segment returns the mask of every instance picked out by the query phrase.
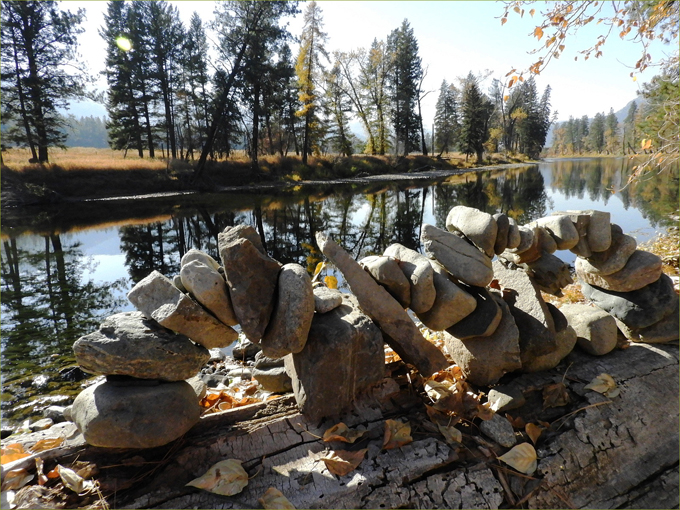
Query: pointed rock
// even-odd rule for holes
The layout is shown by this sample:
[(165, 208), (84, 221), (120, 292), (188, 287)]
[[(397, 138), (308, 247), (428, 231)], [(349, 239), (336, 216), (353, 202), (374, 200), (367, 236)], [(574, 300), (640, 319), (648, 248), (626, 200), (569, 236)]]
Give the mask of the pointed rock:
[(202, 305), (216, 316), (220, 321), (229, 326), (233, 326), (238, 324), (224, 278), (214, 267), (209, 266), (197, 259), (194, 259), (184, 264), (181, 268), (180, 275), (184, 288)]
[(403, 308), (409, 308), (411, 303), (411, 289), (410, 281), (400, 267), (398, 262), (395, 258), (387, 256), (369, 256), (360, 260), (359, 264), (402, 305)]
[(424, 256), (415, 251), (405, 247), (401, 244), (395, 243), (390, 246), (385, 250), (384, 255), (396, 259), (401, 270), (409, 282), (411, 303), (410, 306), (414, 313), (423, 313), (428, 311), (434, 303), (436, 292), (434, 285), (434, 272), (427, 257)]

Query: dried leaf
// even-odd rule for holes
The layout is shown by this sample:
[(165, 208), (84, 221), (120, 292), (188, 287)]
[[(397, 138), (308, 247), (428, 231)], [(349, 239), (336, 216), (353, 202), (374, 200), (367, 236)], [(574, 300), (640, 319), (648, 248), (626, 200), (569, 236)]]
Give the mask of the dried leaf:
[(236, 459), (228, 459), (217, 463), (210, 467), (205, 474), (193, 480), (185, 485), (191, 486), (206, 490), (220, 495), (229, 496), (240, 493), (244, 487), (248, 485), (248, 475), (241, 465), (241, 461)]
[(354, 443), (356, 440), (364, 435), (367, 431), (351, 430), (343, 423), (341, 422), (326, 430), (323, 436), (323, 440), (326, 442), (336, 441), (340, 441), (348, 443)]
[(505, 454), (497, 458), (522, 473), (530, 475), (536, 470), (537, 464), (537, 456), (534, 447), (528, 443), (523, 443), (514, 447)]
[(542, 37), (543, 35), (543, 29), (540, 27), (536, 27), (536, 28), (533, 35), (537, 37), (539, 41)]
[(531, 9), (529, 12), (532, 17), (533, 17), (535, 13), (535, 9)]
[(26, 485), (30, 481), (34, 478), (34, 475), (29, 473), (26, 469), (22, 468), (23, 469), (15, 469), (10, 471), (6, 473), (1, 489), (3, 492), (9, 490), (17, 490)]
[(41, 452), (58, 447), (63, 443), (64, 439), (63, 437), (59, 437), (55, 438), (42, 439), (28, 449), (33, 453), (37, 453)]
[(0, 452), (0, 464), (4, 464), (23, 458), (30, 456), (30, 453), (26, 452), (23, 447), (20, 443), (12, 443), (2, 448)]
[(397, 448), (407, 444), (413, 441), (412, 437), (410, 436), (411, 428), (409, 422), (404, 423), (389, 419), (385, 421), (385, 427), (383, 447), (385, 450)]
[(435, 402), (443, 398), (450, 396), (452, 393), (449, 385), (433, 380), (429, 380), (424, 383), (424, 388), (428, 396)]
[(438, 425), (438, 429), (445, 439), (449, 444), (458, 444), (462, 442), (462, 435), (461, 431), (456, 428), (452, 426), (448, 426)]
[(548, 385), (546, 385), (543, 389), (542, 395), (544, 400), (543, 405), (544, 409), (552, 407), (559, 407), (567, 405), (570, 401), (570, 397), (565, 385), (562, 382)]
[(322, 270), (326, 267), (326, 263), (324, 262), (319, 262), (316, 267), (312, 278), (313, 281), (316, 281), (318, 277)]
[(527, 423), (525, 429), (527, 434), (533, 443), (535, 445), (542, 432), (544, 428), (538, 425), (531, 423)]
[(490, 402), (485, 402), (487, 403), (477, 405), (477, 417), (478, 417), (485, 421), (492, 419), (496, 412), (492, 408)]
[(265, 510), (295, 510), (295, 508), (280, 491), (272, 487), (270, 487), (258, 501), (259, 501), (262, 506)]
[(513, 418), (510, 414), (506, 413), (505, 416), (511, 424), (515, 429), (521, 429), (525, 428), (526, 424), (524, 420), (521, 416), (516, 418)]
[(595, 391), (611, 398), (615, 397), (621, 392), (614, 379), (609, 375), (605, 373), (602, 373), (592, 380), (584, 389)]
[(505, 17), (501, 19), (501, 24), (504, 25), (507, 21), (507, 17), (506, 19)]
[(84, 484), (85, 480), (81, 477), (74, 471), (70, 469), (60, 465), (59, 464), (58, 469), (59, 475), (64, 485), (65, 486), (74, 492), (78, 494), (82, 493), (85, 487)]
[(332, 473), (338, 476), (345, 476), (357, 468), (362, 462), (367, 451), (367, 449), (363, 449), (354, 452), (342, 450), (336, 451), (330, 451), (328, 456), (322, 458), (328, 470)]
[(324, 282), (329, 289), (337, 289), (338, 282), (336, 277), (334, 276), (329, 275), (329, 276), (324, 277)]

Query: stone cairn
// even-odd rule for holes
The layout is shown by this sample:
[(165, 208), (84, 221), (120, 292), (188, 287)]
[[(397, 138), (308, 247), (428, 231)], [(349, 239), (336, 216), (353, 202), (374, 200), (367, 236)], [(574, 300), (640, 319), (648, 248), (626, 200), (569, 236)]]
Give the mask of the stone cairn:
[[(319, 248), (343, 275), (352, 292), (348, 294), (314, 283), (302, 265), (282, 264), (268, 256), (256, 231), (250, 226), (229, 227), (217, 236), (222, 265), (206, 254), (192, 249), (182, 258), (180, 275), (171, 280), (154, 270), (127, 294), (138, 311), (109, 316), (95, 333), (80, 338), (73, 346), (78, 363), (88, 372), (106, 375), (106, 381), (78, 394), (70, 415), (90, 445), (109, 447), (150, 447), (164, 445), (188, 431), (199, 419), (205, 384), (194, 376), (210, 358), (209, 349), (229, 346), (239, 335), (232, 327), (239, 324), (244, 335), (261, 349), (259, 383), (265, 385), (269, 371), (287, 372), (300, 411), (313, 421), (348, 410), (359, 393), (384, 379), (384, 342), (426, 378), (451, 364), (439, 348), (425, 339), (406, 308), (431, 330), (442, 331), (447, 352), (473, 384), (490, 387), (509, 371), (533, 372), (553, 368), (578, 344), (589, 353), (602, 356), (616, 347), (618, 328), (632, 341), (663, 342), (678, 339), (678, 297), (669, 278), (661, 273), (661, 260), (651, 253), (636, 250), (636, 241), (610, 222), (609, 213), (586, 211), (555, 213), (523, 227), (504, 214), (493, 215), (459, 205), (447, 214), (446, 231), (424, 223), (421, 234), (425, 255), (395, 243), (380, 256), (368, 256), (358, 262), (322, 232), (315, 235)], [(552, 253), (567, 249), (577, 254), (576, 270), (586, 296), (596, 305), (564, 305), (559, 309), (543, 300), (541, 291), (555, 295), (572, 282), (569, 267)]]

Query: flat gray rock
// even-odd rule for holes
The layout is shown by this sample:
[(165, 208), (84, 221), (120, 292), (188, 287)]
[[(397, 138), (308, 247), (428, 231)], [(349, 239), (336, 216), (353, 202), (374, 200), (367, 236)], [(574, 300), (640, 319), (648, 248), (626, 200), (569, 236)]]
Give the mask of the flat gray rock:
[(494, 247), (497, 236), (497, 225), (493, 216), (478, 209), (465, 206), (455, 206), (449, 212), (446, 219), (446, 227), (449, 232), (460, 233), (477, 247), (490, 258), (494, 256)]
[(545, 253), (535, 261), (520, 265), (533, 279), (541, 291), (557, 296), (562, 296), (561, 290), (574, 282), (571, 276), (570, 266), (553, 254)]
[(584, 296), (597, 306), (625, 324), (630, 328), (637, 329), (645, 328), (656, 323), (672, 313), (678, 313), (679, 305), (678, 294), (674, 291), (673, 281), (666, 274), (662, 274), (658, 280), (638, 290), (627, 292), (616, 292), (595, 287), (581, 281), (581, 288)]
[(221, 322), (205, 310), (195, 301), (175, 287), (170, 280), (157, 271), (153, 272), (138, 283), (127, 295), (132, 304), (148, 318), (155, 320), (164, 327), (186, 336), (207, 348), (225, 347), (231, 344), (238, 336), (237, 332)]
[(554, 368), (568, 355), (572, 352), (577, 342), (577, 336), (575, 331), (568, 323), (567, 319), (558, 308), (549, 303), (546, 303), (549, 309), (555, 323), (556, 329), (555, 337), (556, 343), (556, 349), (548, 354), (534, 356), (533, 358), (525, 357), (523, 362), (522, 371), (527, 373), (544, 371)]
[(486, 436), (505, 448), (512, 448), (517, 442), (517, 441), (513, 427), (506, 418), (498, 414), (494, 414), (490, 420), (482, 420), (479, 425), (481, 432)]
[(430, 261), (434, 271), (434, 284), (436, 291), (436, 298), (432, 307), (426, 312), (421, 314), (417, 314), (419, 319), (430, 329), (437, 331), (442, 331), (452, 326), (471, 314), (477, 306), (477, 302), (475, 298), (469, 294), (451, 280), (447, 271), (439, 264), (435, 261)]
[(285, 368), (292, 381), (293, 392), (301, 412), (313, 422), (328, 416), (335, 416), (351, 408), (357, 394), (383, 379), (385, 366), (383, 340), (380, 330), (376, 326), (360, 309), (355, 298), (344, 294), (342, 305), (327, 313), (314, 316), (307, 343), (301, 352), (285, 356)]
[(276, 293), (276, 287), (281, 264), (263, 253), (251, 240), (256, 236), (240, 237), (236, 234), (250, 232), (250, 229), (228, 229), (218, 235), (218, 243), (226, 278), (227, 285), (236, 317), (245, 335), (254, 342), (259, 342), (267, 327), (273, 311)]
[(600, 356), (610, 352), (617, 346), (617, 328), (616, 323), (613, 317), (597, 307), (585, 304), (565, 304), (559, 309), (565, 316), (577, 335), (577, 345), (590, 354)]
[(579, 278), (590, 285), (606, 290), (621, 292), (628, 292), (638, 290), (658, 280), (662, 273), (662, 262), (661, 258), (654, 254), (646, 251), (636, 250), (628, 260), (623, 269), (609, 275), (595, 274), (588, 272), (586, 268), (583, 264), (581, 258), (577, 258), (576, 263), (576, 271)]
[(267, 329), (262, 338), (260, 345), (265, 355), (271, 357), (282, 357), (290, 353), (297, 353), (304, 347), (314, 314), (314, 297), (311, 279), (305, 268), (297, 264), (285, 264), (279, 273), (278, 280), (276, 304)]
[[(434, 272), (427, 257), (424, 256), (415, 251), (405, 247), (401, 244), (395, 243), (390, 246), (385, 250), (384, 255), (396, 259), (399, 266), (409, 283), (410, 289), (410, 308), (415, 313), (423, 313), (428, 311), (434, 303), (436, 292), (434, 285)], [(399, 303), (403, 302), (398, 298)]]
[(593, 252), (591, 256), (586, 259), (581, 258), (579, 262), (583, 271), (594, 274), (605, 275), (609, 275), (614, 273), (623, 269), (630, 258), (636, 250), (637, 246), (636, 239), (623, 233), (622, 228), (612, 223), (611, 228), (611, 233), (612, 241), (610, 246), (607, 250), (600, 252)]
[(680, 315), (676, 312), (670, 314), (658, 322), (645, 328), (637, 329), (633, 329), (616, 319), (618, 329), (623, 333), (625, 337), (634, 342), (649, 343), (664, 343), (677, 341), (679, 338), (679, 333), (680, 329), (679, 320)]
[(501, 322), (502, 314), (502, 310), (489, 291), (484, 288), (460, 285), (476, 302), (473, 312), (458, 321), (451, 327), (447, 328), (447, 332), (457, 338), (463, 340), (471, 338), (486, 337), (493, 334)]
[(103, 321), (97, 331), (82, 337), (74, 343), (73, 348), (78, 363), (85, 371), (96, 374), (113, 375), (125, 375), (142, 379), (156, 379), (168, 381), (184, 380), (193, 376), (209, 361), (210, 355), (207, 349), (190, 341), (186, 336), (174, 333), (162, 327), (155, 321), (145, 318), (141, 312), (125, 312), (110, 316)]
[(212, 313), (227, 326), (234, 326), (238, 323), (224, 278), (214, 267), (198, 260), (192, 260), (181, 266), (180, 275), (183, 286), (200, 304)]
[(199, 421), (201, 410), (196, 392), (189, 383), (182, 381), (149, 386), (116, 386), (108, 382), (92, 386), (82, 391), (74, 401), (71, 413), (72, 419), (89, 444), (95, 446), (111, 448), (151, 448), (164, 445), (180, 437)]
[(313, 288), (314, 300), (314, 305), (316, 313), (326, 313), (341, 305), (342, 303), (342, 293), (336, 289), (331, 289), (322, 285), (320, 285)]
[(496, 383), (505, 373), (521, 369), (519, 338), (519, 332), (507, 305), (498, 297), (492, 294), (492, 298), (496, 301), (502, 316), (500, 323), (492, 335), (484, 337), (475, 337), (467, 339), (459, 339), (445, 331), (444, 336), (445, 345), (450, 355), (466, 376), (467, 380), (474, 384), (481, 386), (486, 386)]
[(576, 246), (580, 239), (579, 233), (570, 216), (563, 214), (558, 214), (541, 218), (532, 222), (538, 226), (546, 229), (556, 243), (556, 250), (568, 250)]
[(323, 233), (319, 232), (316, 236), (317, 244), (324, 255), (330, 259), (341, 272), (364, 312), (377, 323), (381, 330), (385, 335), (385, 340), (399, 355), (403, 360), (415, 366), (422, 375), (428, 376), (449, 366), (442, 352), (435, 346), (426, 340), (407, 313), (396, 300), (351, 258), (349, 254)]
[(384, 256), (369, 256), (360, 260), (359, 264), (402, 305), (403, 308), (409, 308), (411, 303), (411, 287), (410, 282), (400, 267), (398, 262), (394, 257)]
[(252, 372), (252, 377), (257, 380), (261, 387), (265, 390), (274, 393), (284, 393), (292, 391), (292, 381), (284, 366), (280, 366), (276, 367), (254, 368)]
[(454, 234), (424, 223), (421, 230), (421, 238), (427, 254), (438, 261), (447, 271), (457, 279), (467, 284), (479, 287), (486, 287), (494, 277), (490, 259), (473, 246)]

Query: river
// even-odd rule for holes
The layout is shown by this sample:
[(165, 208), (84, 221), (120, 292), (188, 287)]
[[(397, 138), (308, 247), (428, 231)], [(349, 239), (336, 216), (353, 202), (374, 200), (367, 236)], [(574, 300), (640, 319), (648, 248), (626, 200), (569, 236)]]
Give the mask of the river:
[[(289, 187), (143, 199), (96, 201), (14, 211), (2, 217), (1, 373), (3, 423), (16, 423), (28, 418), (36, 419), (47, 404), (67, 405), (81, 389), (81, 382), (64, 381), (62, 372), (75, 364), (71, 344), (81, 336), (95, 330), (102, 319), (112, 313), (133, 309), (124, 296), (130, 288), (155, 268), (170, 277), (178, 273), (180, 257), (192, 247), (203, 250), (219, 260), (216, 235), (229, 225), (250, 224), (258, 230), (270, 255), (283, 263), (298, 262), (312, 272), (321, 258), (313, 239), (316, 231), (326, 231), (356, 258), (383, 252), (393, 242), (420, 250), (419, 234), (423, 222), (444, 228), (446, 215), (453, 205), (469, 205), (491, 213), (506, 212), (521, 225), (559, 210), (594, 209), (611, 212), (612, 220), (642, 243), (677, 222), (670, 218), (678, 212), (678, 168), (621, 190), (633, 166), (627, 158), (582, 158), (549, 160), (522, 168), (464, 173), (431, 181), (418, 180)], [(572, 252), (557, 252), (566, 262), (573, 263)]]

